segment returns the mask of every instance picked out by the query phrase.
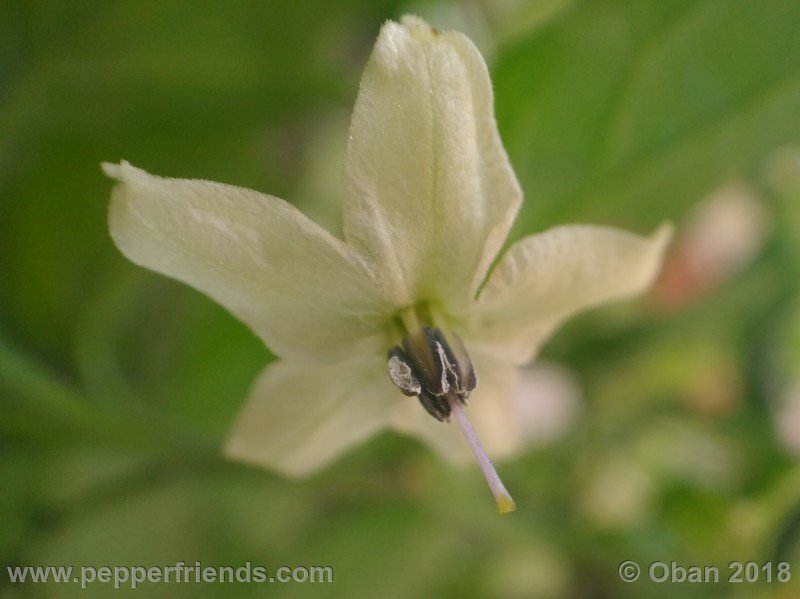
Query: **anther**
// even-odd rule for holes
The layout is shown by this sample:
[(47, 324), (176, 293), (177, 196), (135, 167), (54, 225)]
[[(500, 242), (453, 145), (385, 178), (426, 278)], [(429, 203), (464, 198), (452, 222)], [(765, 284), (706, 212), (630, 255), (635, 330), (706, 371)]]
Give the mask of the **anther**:
[(450, 402), (455, 400), (465, 404), (470, 392), (476, 387), (476, 379), (472, 363), (460, 339), (453, 333), (446, 335), (439, 329), (425, 326), (419, 330), (406, 336), (402, 341), (402, 347), (396, 346), (388, 352), (388, 367), (390, 379), (405, 395), (411, 396), (416, 395), (425, 409), (433, 416), (441, 421), (448, 421), (451, 411)]

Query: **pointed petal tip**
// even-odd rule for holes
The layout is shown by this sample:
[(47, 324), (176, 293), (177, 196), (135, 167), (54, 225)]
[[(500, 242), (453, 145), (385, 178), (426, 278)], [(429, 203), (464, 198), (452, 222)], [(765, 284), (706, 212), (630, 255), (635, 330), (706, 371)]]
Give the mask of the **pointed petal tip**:
[(228, 461), (275, 474), (290, 480), (298, 480), (309, 477), (322, 466), (302, 467), (295, 461), (284, 459), (270, 459), (269, 453), (262, 448), (253, 445), (253, 439), (247, 435), (242, 423), (251, 418), (245, 419), (240, 413), (224, 439), (219, 449), (222, 456)]
[(432, 37), (438, 35), (439, 31), (421, 18), (412, 14), (406, 14), (401, 17), (399, 24), (414, 35), (419, 36)]
[(674, 236), (674, 227), (673, 223), (669, 221), (665, 221), (650, 234), (649, 239), (651, 243), (651, 250), (655, 263), (651, 271), (649, 281), (645, 288), (650, 286), (658, 276), (663, 264), (665, 254)]
[(321, 467), (305, 468), (284, 462), (268, 460), (260, 453), (249, 447), (236, 433), (234, 428), (223, 442), (220, 452), (225, 459), (229, 461), (272, 473), (290, 480), (299, 480), (307, 478), (318, 471)]
[(101, 170), (109, 177), (116, 180), (120, 181), (124, 178), (123, 170), (132, 167), (126, 160), (121, 160), (118, 164), (107, 162), (101, 162)]
[(237, 443), (234, 435), (229, 435), (223, 442), (220, 451), (221, 455), (228, 461), (243, 464), (252, 465), (256, 465), (252, 459), (248, 459), (247, 454), (240, 445)]
[(671, 221), (665, 221), (650, 235), (651, 239), (659, 246), (664, 248), (669, 244), (673, 237), (675, 227)]
[(102, 171), (109, 177), (113, 179), (119, 180), (121, 177), (121, 165), (108, 162), (102, 162), (101, 167)]
[(414, 14), (407, 13), (401, 16), (400, 20), (400, 24), (407, 27), (417, 27), (417, 26), (430, 28), (429, 24), (424, 20), (420, 17)]
[(394, 25), (403, 30), (405, 34), (410, 36), (419, 42), (428, 43), (439, 40), (447, 42), (453, 42), (467, 40), (471, 45), (471, 41), (461, 32), (453, 29), (440, 29), (432, 25), (422, 18), (413, 14), (405, 14), (399, 20), (399, 22), (388, 21), (385, 23)]

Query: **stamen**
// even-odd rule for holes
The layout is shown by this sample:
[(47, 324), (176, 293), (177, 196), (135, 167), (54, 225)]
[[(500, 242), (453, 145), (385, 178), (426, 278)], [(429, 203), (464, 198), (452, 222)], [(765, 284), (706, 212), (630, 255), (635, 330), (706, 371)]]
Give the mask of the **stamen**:
[(416, 312), (413, 307), (411, 307), (401, 312), (400, 317), (403, 324), (407, 332), (416, 331), (420, 329), (420, 324)]
[(464, 405), (458, 400), (451, 397), (449, 402), (451, 411), (474, 455), (489, 487), (495, 499), (499, 514), (505, 514), (515, 511), (515, 503), (503, 484), (476, 434), (466, 413)]
[(515, 504), (499, 477), (475, 432), (466, 414), (465, 405), (477, 382), (472, 362), (461, 339), (454, 332), (446, 333), (441, 329), (428, 326), (421, 326), (413, 309), (408, 309), (400, 315), (408, 332), (401, 341), (401, 345), (394, 347), (387, 352), (387, 367), (390, 380), (407, 396), (416, 396), (425, 410), (438, 421), (449, 422), (453, 414), (472, 451), (494, 497), (500, 515), (515, 511)]

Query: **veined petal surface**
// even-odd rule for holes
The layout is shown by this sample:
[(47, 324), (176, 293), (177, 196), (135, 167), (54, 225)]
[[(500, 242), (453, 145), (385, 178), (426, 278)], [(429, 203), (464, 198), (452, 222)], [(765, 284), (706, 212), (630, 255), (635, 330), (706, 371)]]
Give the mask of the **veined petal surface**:
[(530, 360), (540, 345), (564, 320), (577, 312), (605, 302), (627, 298), (643, 292), (649, 287), (660, 270), (665, 249), (671, 237), (671, 225), (663, 225), (647, 238), (608, 227), (584, 225), (566, 225), (527, 237), (514, 244), (500, 260), (491, 273), (470, 315), (470, 320), (465, 337), (501, 359), (520, 364)]
[(226, 442), (225, 454), (232, 459), (275, 470), (286, 475), (298, 477), (310, 474), (328, 464), (346, 450), (357, 445), (387, 426), (393, 403), (406, 398), (398, 398), (385, 373), (385, 365), (373, 356), (329, 365), (291, 361), (279, 361), (268, 365), (253, 385), (248, 399), (239, 414)]
[(386, 343), (377, 323), (385, 310), (385, 302), (379, 298), (374, 280), (368, 270), (342, 241), (333, 237), (283, 200), (247, 189), (199, 180), (157, 178), (124, 162), (119, 165), (104, 165), (107, 174), (118, 180), (109, 209), (109, 228), (116, 245), (131, 261), (188, 284), (214, 299), (250, 327), (278, 356), (301, 359), (340, 359), (358, 351), (381, 350)]
[(501, 142), (494, 119), (492, 90), (486, 64), (470, 40), (458, 32), (438, 32), (416, 17), (405, 17), (401, 23), (388, 22), (384, 25), (364, 73), (354, 111), (346, 153), (344, 174), (348, 195), (344, 204), (344, 237), (370, 263), (390, 296), (401, 305), (427, 300), (439, 302), (446, 310), (461, 311), (469, 305), (507, 234), (521, 201), (521, 192)]

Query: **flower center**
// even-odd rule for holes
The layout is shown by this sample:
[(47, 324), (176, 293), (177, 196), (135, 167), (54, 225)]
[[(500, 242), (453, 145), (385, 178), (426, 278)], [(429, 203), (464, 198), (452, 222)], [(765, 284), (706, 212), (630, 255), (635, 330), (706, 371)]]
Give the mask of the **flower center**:
[(495, 498), (499, 512), (503, 514), (514, 511), (516, 505), (505, 488), (468, 419), (465, 409), (470, 392), (476, 387), (477, 382), (472, 362), (461, 339), (453, 332), (446, 332), (442, 328), (420, 325), (415, 311), (411, 310), (402, 315), (405, 332), (400, 344), (389, 350), (387, 366), (390, 379), (405, 396), (416, 396), (426, 411), (439, 421), (448, 422), (453, 415), (473, 453)]
[(465, 404), (469, 394), (476, 386), (476, 379), (472, 363), (461, 341), (455, 333), (445, 334), (441, 329), (424, 326), (420, 329), (410, 333), (403, 338), (400, 346), (396, 346), (388, 351), (388, 368), (390, 379), (406, 396), (417, 396), (420, 402), (427, 412), (440, 421), (449, 421), (452, 401)]

